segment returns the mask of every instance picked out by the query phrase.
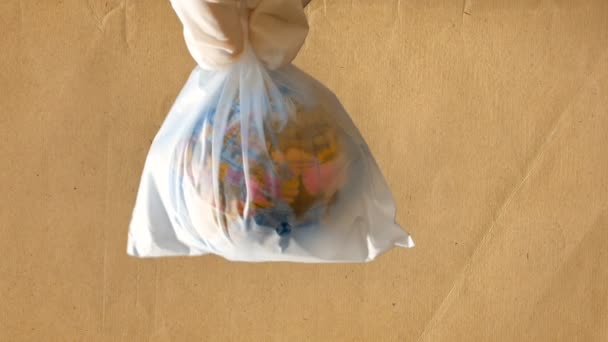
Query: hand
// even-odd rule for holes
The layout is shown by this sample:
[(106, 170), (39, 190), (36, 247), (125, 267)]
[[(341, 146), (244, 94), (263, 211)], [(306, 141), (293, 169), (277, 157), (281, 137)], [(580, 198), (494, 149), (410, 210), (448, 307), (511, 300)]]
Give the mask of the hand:
[(308, 4), (310, 0), (247, 0), (247, 11), (243, 11), (239, 8), (240, 0), (171, 0), (174, 9), (183, 24), (185, 41), (188, 48), (195, 61), (204, 69), (217, 69), (222, 68), (236, 61), (243, 49), (245, 39), (241, 22), (241, 15), (247, 12), (249, 16), (249, 40), (258, 57), (270, 68), (274, 69), (289, 63), (293, 60), (303, 43), (308, 31), (308, 26), (306, 18), (303, 12), (303, 6)]

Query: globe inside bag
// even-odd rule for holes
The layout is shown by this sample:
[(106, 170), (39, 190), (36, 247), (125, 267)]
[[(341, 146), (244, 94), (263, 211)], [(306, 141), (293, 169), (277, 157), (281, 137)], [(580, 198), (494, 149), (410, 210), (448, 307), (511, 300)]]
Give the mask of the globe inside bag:
[(196, 68), (172, 108), (151, 146), (146, 162), (129, 232), (128, 254), (141, 257), (152, 256), (216, 254), (231, 260), (256, 261), (343, 262), (368, 261), (395, 245), (413, 247), (412, 239), (394, 221), (394, 203), (389, 190), (366, 144), (335, 96), (319, 83), (292, 65), (273, 71), (267, 71), (250, 49), (230, 69), (208, 72)]

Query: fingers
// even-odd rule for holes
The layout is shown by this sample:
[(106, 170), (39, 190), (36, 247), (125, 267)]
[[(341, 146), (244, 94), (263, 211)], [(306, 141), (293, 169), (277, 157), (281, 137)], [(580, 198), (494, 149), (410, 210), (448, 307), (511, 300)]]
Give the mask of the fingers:
[(230, 64), (237, 60), (243, 49), (243, 38), (238, 1), (229, 1), (213, 2), (202, 0), (170, 0), (175, 11), (183, 25), (184, 35), (187, 47), (198, 64), (207, 69), (216, 69)]
[(256, 7), (250, 15), (249, 28), (249, 38), (256, 53), (268, 68), (275, 69), (290, 63), (295, 58), (301, 47), (308, 33), (308, 25), (306, 17), (303, 11), (301, 0), (260, 0)]

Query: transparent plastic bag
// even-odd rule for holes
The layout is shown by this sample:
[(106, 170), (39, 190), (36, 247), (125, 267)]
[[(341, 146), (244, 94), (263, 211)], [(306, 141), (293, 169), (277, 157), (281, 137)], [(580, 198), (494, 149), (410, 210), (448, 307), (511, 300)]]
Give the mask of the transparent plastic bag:
[(208, 72), (196, 67), (169, 113), (152, 144), (145, 165), (130, 226), (127, 251), (129, 255), (143, 257), (214, 254), (236, 261), (349, 262), (369, 261), (395, 245), (407, 247), (414, 246), (410, 236), (394, 222), (395, 208), (391, 194), (365, 142), (337, 99), (328, 89), (292, 65), (271, 71), (266, 69), (249, 48), (239, 61), (224, 70)]

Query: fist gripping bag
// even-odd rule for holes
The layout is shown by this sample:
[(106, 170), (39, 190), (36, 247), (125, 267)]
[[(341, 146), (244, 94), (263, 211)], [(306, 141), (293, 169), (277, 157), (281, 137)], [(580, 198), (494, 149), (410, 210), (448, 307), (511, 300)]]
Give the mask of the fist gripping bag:
[(413, 240), (394, 222), (395, 206), (389, 189), (364, 140), (337, 99), (329, 90), (291, 64), (270, 71), (260, 59), (246, 40), (241, 56), (227, 67), (211, 71), (196, 67), (175, 102), (152, 144), (146, 160), (129, 231), (127, 254), (139, 257), (215, 254), (234, 261), (349, 262), (369, 261), (394, 246), (413, 247)]

